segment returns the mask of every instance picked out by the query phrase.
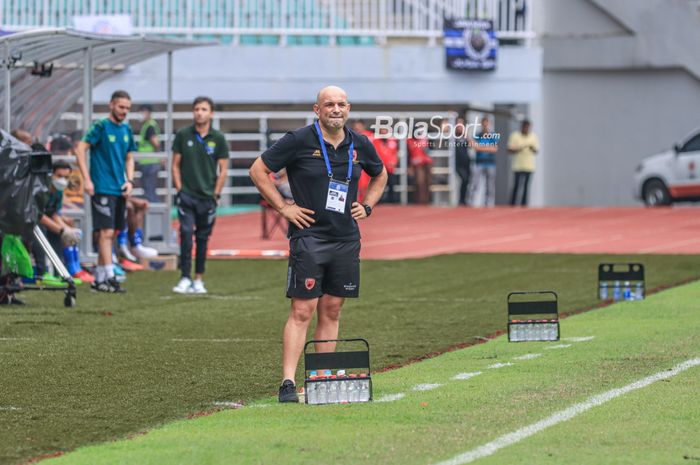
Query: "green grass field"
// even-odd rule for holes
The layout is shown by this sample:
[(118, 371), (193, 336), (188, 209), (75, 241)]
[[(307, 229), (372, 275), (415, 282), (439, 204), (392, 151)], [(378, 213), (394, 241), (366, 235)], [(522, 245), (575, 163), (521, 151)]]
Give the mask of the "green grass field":
[[(215, 401), (251, 402), (272, 397), (279, 382), (280, 337), (289, 304), (283, 295), (286, 264), (278, 261), (211, 262), (207, 282), (211, 295), (204, 297), (171, 295), (176, 273), (142, 273), (131, 278), (126, 296), (80, 294), (77, 309), (65, 310), (57, 294), (26, 294), (27, 308), (0, 308), (0, 463), (17, 463), (39, 455), (122, 438), (162, 425), (168, 425), (134, 441), (119, 442), (64, 457), (61, 463), (270, 463), (324, 457), (344, 463), (367, 457), (370, 463), (424, 463), (444, 459), (585, 397), (652, 373), (694, 351), (698, 357), (697, 341), (684, 336), (688, 347), (666, 338), (699, 329), (696, 315), (683, 325), (668, 317), (682, 311), (661, 294), (643, 303), (625, 304), (564, 320), (564, 336), (596, 334), (595, 340), (490, 372), (465, 382), (448, 382), (454, 370), (468, 371), (536, 349), (537, 344), (506, 344), (502, 339), (377, 376), (376, 396), (406, 391), (411, 385), (430, 382), (447, 384), (435, 391), (410, 393), (400, 402), (333, 407), (277, 406), (232, 411), (193, 421), (170, 423), (197, 411), (210, 410)], [(549, 289), (559, 292), (561, 312), (595, 305), (596, 265), (602, 261), (627, 261), (635, 257), (497, 254), (493, 255), (455, 255), (404, 261), (372, 261), (363, 263), (362, 298), (348, 303), (341, 327), (342, 337), (364, 336), (372, 343), (374, 370), (484, 336), (504, 328), (506, 295), (509, 291)], [(643, 256), (650, 288), (699, 277), (700, 256)], [(636, 315), (637, 309), (646, 309), (645, 336), (628, 319), (618, 320), (609, 316)], [(697, 286), (669, 292), (697, 298)], [(318, 427), (333, 437), (326, 443), (312, 437)], [(679, 375), (669, 385), (697, 375), (696, 371)], [(637, 394), (649, 395), (657, 385)], [(572, 428), (583, 416), (565, 425)], [(687, 418), (698, 420), (697, 410)], [(617, 339), (618, 329), (627, 337)]]
[[(598, 393), (627, 384), (692, 358), (700, 364), (700, 316), (694, 305), (700, 297), (700, 282), (653, 296), (645, 302), (624, 303), (569, 318), (562, 323), (563, 336), (594, 337), (582, 342), (510, 344), (503, 338), (375, 376), (376, 397), (402, 393), (406, 396), (396, 401), (367, 404), (313, 406), (276, 404), (274, 399), (235, 411), (222, 412), (206, 418), (174, 423), (138, 438), (80, 450), (48, 463), (84, 465), (101, 464), (172, 464), (335, 463), (430, 464), (451, 458), (536, 421)], [(503, 464), (650, 464), (683, 463), (689, 457), (700, 457), (697, 428), (700, 423), (700, 405), (696, 398), (700, 383), (699, 365), (679, 375), (625, 395), (488, 456), (482, 463)], [(453, 380), (455, 374), (480, 373), (467, 380)], [(411, 389), (420, 385), (434, 387), (426, 392)], [(517, 358), (529, 353), (540, 357), (527, 360)], [(513, 364), (495, 368), (494, 363)]]

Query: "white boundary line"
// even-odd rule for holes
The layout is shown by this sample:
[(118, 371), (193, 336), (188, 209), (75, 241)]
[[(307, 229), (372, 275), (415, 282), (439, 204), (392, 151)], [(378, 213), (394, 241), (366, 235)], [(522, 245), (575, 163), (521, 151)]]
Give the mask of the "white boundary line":
[(394, 401), (399, 400), (405, 397), (405, 393), (396, 393), (398, 394), (393, 394), (385, 395), (375, 400), (375, 402), (390, 402)]
[(543, 355), (540, 353), (529, 353), (516, 357), (513, 358), (516, 360), (531, 360), (539, 357)]
[(563, 341), (576, 342), (587, 342), (592, 340), (596, 337), (594, 336), (585, 336), (581, 337), (572, 337), (564, 338), (560, 339)]
[(173, 338), (170, 342), (202, 342), (221, 343), (225, 343), (236, 342), (234, 343), (243, 342), (265, 342), (268, 340), (262, 339), (233, 338), (215, 339), (196, 338), (190, 339), (177, 338)]
[(614, 389), (592, 397), (583, 402), (575, 404), (568, 408), (560, 411), (540, 421), (499, 437), (495, 440), (445, 461), (439, 462), (433, 465), (460, 465), (470, 463), (476, 460), (492, 455), (501, 449), (517, 443), (547, 428), (569, 420), (590, 409), (608, 402), (613, 399), (635, 390), (643, 388), (655, 382), (675, 376), (682, 372), (694, 367), (700, 365), (700, 358), (694, 358), (679, 364), (669, 370), (665, 370), (622, 387)]
[(442, 384), (432, 383), (434, 384), (419, 384), (415, 386), (410, 390), (414, 391), (427, 391), (432, 390), (438, 388), (442, 386)]
[(511, 362), (505, 362), (503, 363), (497, 363), (487, 366), (487, 369), (497, 369), (509, 366), (511, 366), (514, 364)]
[(553, 350), (562, 349), (566, 348), (571, 347), (571, 344), (559, 344), (557, 345), (550, 346), (543, 348), (546, 350)]
[(481, 374), (481, 370), (476, 372), (460, 373), (456, 375), (451, 378), (453, 380), (466, 380), (472, 378)]

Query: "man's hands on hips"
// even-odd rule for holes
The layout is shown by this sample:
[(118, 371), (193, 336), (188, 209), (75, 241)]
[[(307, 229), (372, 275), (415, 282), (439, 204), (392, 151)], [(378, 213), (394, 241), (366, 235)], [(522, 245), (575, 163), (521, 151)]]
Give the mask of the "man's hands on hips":
[(358, 202), (353, 202), (351, 211), (352, 217), (356, 220), (367, 218), (368, 216), (364, 206)]
[(310, 216), (316, 213), (312, 210), (301, 207), (295, 204), (286, 204), (279, 212), (282, 216), (295, 225), (297, 228), (302, 229), (308, 227), (316, 221)]

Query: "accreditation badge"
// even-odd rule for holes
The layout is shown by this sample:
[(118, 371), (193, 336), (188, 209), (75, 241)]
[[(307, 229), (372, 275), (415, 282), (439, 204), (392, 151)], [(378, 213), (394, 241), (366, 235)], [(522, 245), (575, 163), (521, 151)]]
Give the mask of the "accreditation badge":
[(326, 205), (326, 210), (341, 213), (345, 213), (345, 207), (349, 190), (349, 185), (350, 184), (330, 179)]

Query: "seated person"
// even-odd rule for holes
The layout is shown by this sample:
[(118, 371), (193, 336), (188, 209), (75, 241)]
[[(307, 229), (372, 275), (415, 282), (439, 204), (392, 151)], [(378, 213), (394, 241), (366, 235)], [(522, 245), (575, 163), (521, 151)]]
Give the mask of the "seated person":
[(137, 262), (139, 258), (151, 258), (159, 255), (156, 249), (143, 245), (143, 227), (145, 215), (150, 203), (147, 200), (131, 196), (127, 200), (127, 221), (128, 229), (119, 232), (118, 237), (118, 250), (120, 255), (127, 260), (133, 262)]
[[(90, 283), (94, 282), (94, 277), (80, 266), (78, 244), (82, 235), (81, 231), (73, 226), (73, 220), (60, 214), (63, 203), (63, 192), (68, 185), (68, 179), (72, 170), (69, 164), (65, 162), (54, 162), (51, 180), (49, 199), (43, 214), (39, 221), (39, 225), (54, 250), (59, 257), (63, 257), (63, 261), (70, 275), (78, 281)], [(60, 279), (49, 275), (46, 268), (46, 254), (37, 241), (33, 241), (32, 249), (36, 264), (37, 270), (36, 274), (44, 281), (60, 281)]]

